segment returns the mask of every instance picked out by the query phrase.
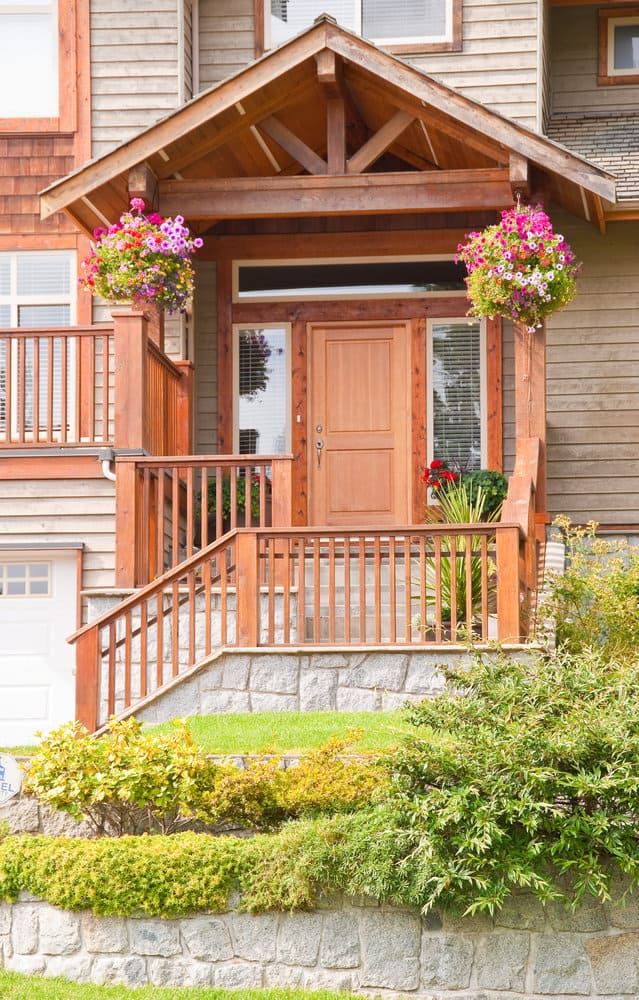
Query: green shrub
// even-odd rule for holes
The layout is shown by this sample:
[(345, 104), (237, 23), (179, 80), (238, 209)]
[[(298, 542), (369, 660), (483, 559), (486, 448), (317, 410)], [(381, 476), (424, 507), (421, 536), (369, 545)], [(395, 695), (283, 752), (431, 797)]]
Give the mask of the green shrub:
[(411, 713), (415, 728), (391, 762), (393, 790), (390, 802), (399, 854), (392, 892), (424, 907), (459, 903), (470, 911), (496, 909), (515, 888), (530, 888), (540, 899), (565, 898), (576, 904), (586, 893), (606, 900), (612, 875), (621, 871), (635, 881), (639, 876), (639, 781), (639, 665), (612, 662), (591, 649), (574, 657), (562, 651), (548, 658), (538, 656), (522, 665), (502, 654), (494, 662), (477, 656), (469, 670), (447, 670), (451, 688), (432, 701), (425, 701)]
[(597, 648), (606, 657), (635, 659), (639, 647), (639, 549), (631, 547), (623, 540), (597, 538), (597, 523), (591, 522), (584, 528), (574, 527), (567, 517), (559, 517), (554, 523), (555, 530), (566, 545), (566, 568), (564, 573), (551, 579), (540, 617), (549, 619), (555, 628), (557, 642), (569, 651), (577, 654), (587, 648)]
[(51, 733), (43, 740), (30, 764), (25, 784), (25, 792), (54, 808), (68, 813), (77, 819), (87, 819), (96, 834), (119, 836), (154, 831), (170, 834), (191, 821), (194, 807), (205, 789), (211, 785), (214, 767), (198, 749), (184, 722), (176, 722), (171, 731), (159, 734), (145, 733), (138, 720), (112, 721), (108, 737), (94, 738), (78, 723), (70, 723)]
[(473, 471), (462, 471), (460, 477), (462, 483), (467, 489), (471, 503), (476, 503), (479, 491), (483, 496), (484, 500), (483, 507), (483, 520), (498, 520), (500, 515), (502, 506), (508, 491), (508, 480), (503, 473), (492, 470), (475, 470)]
[(366, 807), (388, 778), (377, 761), (366, 759), (354, 760), (345, 758), (357, 734), (344, 739), (334, 738), (325, 745), (303, 756), (299, 763), (284, 770), (279, 756), (257, 758), (248, 762), (243, 771), (231, 764), (218, 766), (210, 790), (203, 794), (197, 813), (200, 819), (209, 824), (231, 824), (261, 830), (271, 830), (292, 818), (350, 811)]
[(240, 826), (256, 830), (271, 830), (293, 817), (339, 812), (364, 807), (385, 779), (383, 771), (368, 759), (350, 761), (344, 758), (357, 735), (332, 740), (302, 759), (299, 765), (283, 770), (280, 755), (250, 760), (245, 770), (231, 764), (215, 765), (196, 746), (183, 720), (175, 723), (170, 731), (145, 732), (135, 719), (112, 723), (108, 737), (94, 738), (78, 724), (67, 724), (47, 737), (32, 760), (24, 790), (51, 807), (71, 814), (74, 818), (87, 820), (96, 836), (124, 836), (151, 832), (172, 833), (197, 820), (210, 826), (224, 828)]

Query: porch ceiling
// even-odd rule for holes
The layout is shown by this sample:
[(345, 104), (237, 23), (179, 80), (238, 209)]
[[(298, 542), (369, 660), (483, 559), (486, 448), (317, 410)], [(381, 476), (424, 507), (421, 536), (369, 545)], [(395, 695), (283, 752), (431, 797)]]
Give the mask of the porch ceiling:
[(517, 190), (526, 198), (555, 203), (603, 228), (604, 201), (615, 202), (615, 181), (607, 172), (548, 140), (474, 102), (344, 29), (324, 15), (312, 28), (195, 99), (129, 141), (51, 186), (41, 194), (42, 218), (62, 209), (87, 232), (115, 220), (136, 194), (165, 215), (183, 214), (201, 232), (223, 219), (323, 215), (501, 209), (510, 205)]

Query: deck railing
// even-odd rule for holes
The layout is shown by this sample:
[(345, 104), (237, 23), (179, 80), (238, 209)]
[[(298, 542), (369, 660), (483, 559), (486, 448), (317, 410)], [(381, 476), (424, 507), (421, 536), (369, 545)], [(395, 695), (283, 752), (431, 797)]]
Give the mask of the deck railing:
[[(501, 523), (354, 530), (247, 528), (230, 532), (141, 590), (77, 634), (77, 717), (94, 731), (112, 715), (131, 710), (224, 647), (410, 646), (467, 641), (520, 641), (519, 525)], [(514, 560), (515, 573), (503, 560)]]
[(266, 527), (272, 525), (289, 525), (291, 521), (291, 456), (232, 455), (228, 456), (119, 457), (117, 461), (116, 490), (116, 581), (119, 586), (142, 586), (171, 569), (230, 530), (243, 526)]
[(0, 330), (0, 445), (7, 447), (41, 447), (51, 445), (105, 445), (113, 440), (113, 329), (89, 326), (46, 330), (34, 329)]
[(13, 329), (0, 331), (0, 447), (21, 448), (56, 446), (111, 447), (143, 451), (157, 455), (186, 454), (191, 451), (191, 421), (192, 365), (188, 362), (173, 362), (149, 336), (149, 324), (144, 314), (130, 310), (114, 317), (114, 327), (94, 326), (47, 329)]

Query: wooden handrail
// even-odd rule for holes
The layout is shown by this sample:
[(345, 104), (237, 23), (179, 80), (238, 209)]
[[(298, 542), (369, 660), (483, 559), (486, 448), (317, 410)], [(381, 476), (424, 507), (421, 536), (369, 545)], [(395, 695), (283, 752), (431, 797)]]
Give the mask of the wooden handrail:
[[(511, 609), (519, 610), (519, 577), (517, 565), (521, 533), (517, 523), (347, 528), (236, 528), (170, 570), (71, 637), (77, 648), (78, 716), (91, 731), (104, 724), (112, 713), (128, 712), (224, 647), (405, 646), (464, 641), (471, 635), (478, 641), (488, 641), (490, 612), (503, 616), (507, 638), (516, 638)], [(504, 587), (510, 578), (514, 590), (506, 596)], [(503, 559), (511, 559), (515, 570), (504, 565)]]

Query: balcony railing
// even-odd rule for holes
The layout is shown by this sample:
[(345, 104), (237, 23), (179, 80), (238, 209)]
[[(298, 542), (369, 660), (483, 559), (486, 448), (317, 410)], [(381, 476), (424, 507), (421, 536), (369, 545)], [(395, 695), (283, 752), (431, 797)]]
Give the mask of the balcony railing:
[(149, 336), (149, 325), (144, 314), (131, 310), (115, 317), (114, 327), (98, 326), (59, 328), (50, 330), (22, 329), (0, 330), (0, 448), (82, 447), (107, 446), (145, 451), (157, 455), (188, 453), (191, 449), (191, 417), (192, 367), (189, 362), (172, 362)]

